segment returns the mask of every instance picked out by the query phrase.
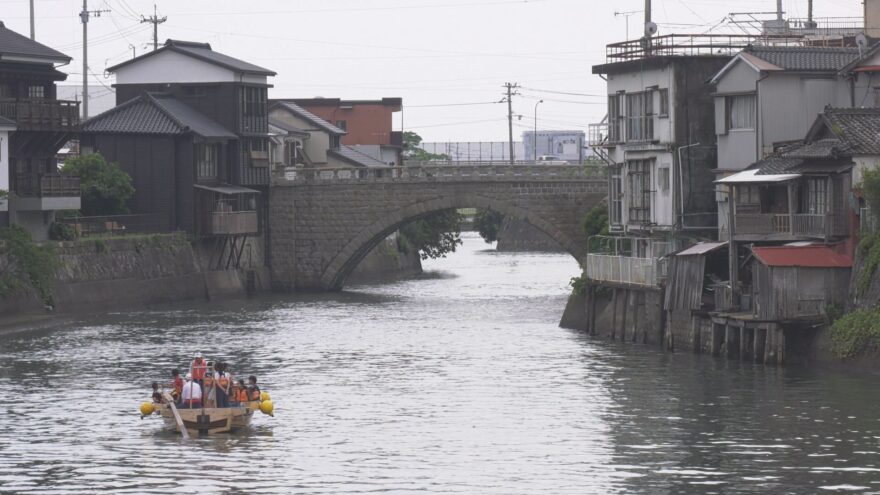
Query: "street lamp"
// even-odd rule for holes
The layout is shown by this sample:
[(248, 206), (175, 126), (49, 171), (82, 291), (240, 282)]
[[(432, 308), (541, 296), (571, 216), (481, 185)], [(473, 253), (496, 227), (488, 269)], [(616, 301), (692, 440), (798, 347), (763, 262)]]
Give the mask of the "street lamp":
[(539, 104), (543, 103), (543, 99), (542, 99), (535, 103), (534, 114), (534, 131), (533, 138), (534, 142), (533, 145), (534, 157), (534, 161), (537, 162), (537, 108)]

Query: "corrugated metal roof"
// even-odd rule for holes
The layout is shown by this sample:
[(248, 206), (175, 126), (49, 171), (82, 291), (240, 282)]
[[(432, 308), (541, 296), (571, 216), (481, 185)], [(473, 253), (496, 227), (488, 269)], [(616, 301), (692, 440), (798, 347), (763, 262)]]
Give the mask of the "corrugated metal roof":
[(731, 175), (715, 181), (715, 183), (724, 184), (760, 183), (777, 182), (785, 181), (798, 178), (801, 174), (771, 174), (759, 175), (760, 169), (749, 169)]
[(238, 137), (218, 123), (169, 95), (157, 94), (144, 94), (90, 119), (81, 125), (81, 133), (147, 134), (183, 135), (192, 132), (206, 138), (217, 138), (234, 139)]
[(676, 254), (676, 256), (680, 256), (703, 255), (721, 248), (727, 245), (727, 242), (703, 242), (690, 247)]
[(753, 247), (752, 251), (758, 260), (767, 266), (782, 267), (829, 268), (850, 268), (853, 262), (850, 256), (838, 253), (832, 246), (822, 245), (811, 245), (809, 246), (785, 246)]
[(823, 72), (836, 72), (855, 60), (859, 57), (859, 48), (791, 46), (753, 46), (745, 49), (745, 52), (772, 64), (784, 70), (798, 71)]
[(39, 58), (44, 59), (49, 63), (70, 63), (71, 57), (9, 29), (0, 21), (0, 60), (6, 56), (19, 56)]
[(294, 103), (289, 101), (279, 101), (273, 102), (272, 107), (278, 106), (287, 110), (299, 117), (311, 123), (321, 129), (332, 134), (338, 135), (342, 135), (346, 134), (346, 131), (332, 124)]

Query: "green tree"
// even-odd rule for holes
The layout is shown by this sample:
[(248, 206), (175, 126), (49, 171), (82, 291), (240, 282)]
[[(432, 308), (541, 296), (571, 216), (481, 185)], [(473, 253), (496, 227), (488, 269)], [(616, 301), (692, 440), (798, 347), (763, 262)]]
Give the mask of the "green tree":
[(497, 241), (499, 232), (505, 217), (502, 213), (487, 209), (478, 209), (474, 217), (474, 227), (487, 244)]
[(458, 245), (463, 244), (460, 238), (461, 222), (461, 216), (456, 209), (450, 209), (433, 213), (421, 219), (412, 222), (400, 229), (399, 247), (405, 252), (419, 251), (422, 259), (437, 258), (443, 258), (449, 253), (455, 252)]
[(599, 247), (601, 243), (600, 239), (590, 238), (599, 235), (607, 235), (609, 227), (607, 203), (603, 201), (589, 210), (582, 220), (582, 228), (586, 239), (589, 239), (589, 251), (594, 251)]
[(79, 176), (81, 181), (82, 206), (81, 211), (84, 216), (111, 215), (128, 213), (127, 201), (135, 194), (131, 177), (116, 164), (109, 162), (101, 155), (97, 153), (83, 155), (69, 160), (63, 166), (63, 173)]
[(423, 139), (417, 133), (410, 131), (405, 131), (403, 134), (403, 153), (404, 159), (412, 161), (449, 160), (449, 156), (445, 154), (430, 153), (419, 147)]
[(866, 201), (871, 212), (875, 217), (880, 215), (880, 167), (873, 167), (864, 170), (862, 180), (859, 185), (862, 195)]

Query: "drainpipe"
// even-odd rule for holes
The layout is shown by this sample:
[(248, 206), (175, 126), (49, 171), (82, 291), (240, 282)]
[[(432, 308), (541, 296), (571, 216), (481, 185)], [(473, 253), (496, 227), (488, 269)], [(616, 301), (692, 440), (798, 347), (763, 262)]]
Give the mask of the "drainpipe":
[[(769, 74), (764, 73), (756, 80), (755, 87), (756, 109), (756, 123), (755, 127), (756, 141), (756, 161), (762, 159), (762, 148), (763, 140), (760, 138), (763, 131), (763, 114), (761, 110), (760, 99), (759, 86), (762, 81), (769, 77)], [(726, 114), (724, 118), (727, 118)]]

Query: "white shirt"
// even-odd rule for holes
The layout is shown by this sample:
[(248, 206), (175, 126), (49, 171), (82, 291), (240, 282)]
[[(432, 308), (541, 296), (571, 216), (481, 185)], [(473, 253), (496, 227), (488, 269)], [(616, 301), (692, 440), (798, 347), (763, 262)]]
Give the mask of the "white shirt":
[(201, 388), (198, 383), (192, 381), (188, 381), (183, 387), (182, 392), (182, 397), (183, 401), (194, 400), (201, 400), (202, 396)]

